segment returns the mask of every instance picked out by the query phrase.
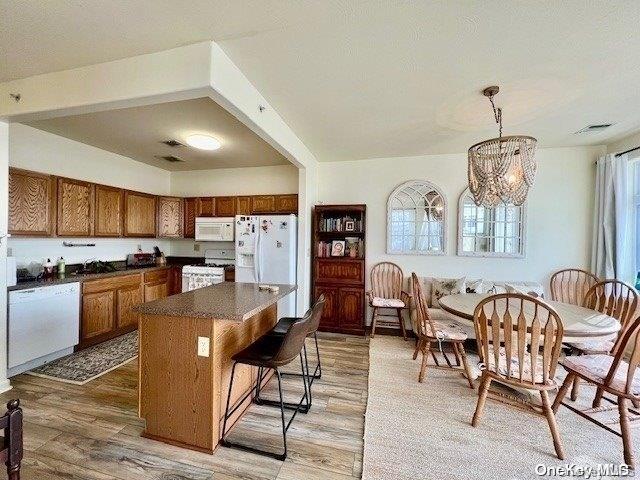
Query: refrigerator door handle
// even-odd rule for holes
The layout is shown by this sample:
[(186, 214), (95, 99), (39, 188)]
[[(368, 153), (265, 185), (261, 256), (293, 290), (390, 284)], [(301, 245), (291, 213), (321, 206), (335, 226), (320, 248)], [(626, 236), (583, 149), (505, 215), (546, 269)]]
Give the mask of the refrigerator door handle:
[(258, 256), (259, 249), (259, 245), (260, 237), (259, 232), (256, 236), (254, 243), (254, 278), (256, 283), (259, 283), (259, 254)]

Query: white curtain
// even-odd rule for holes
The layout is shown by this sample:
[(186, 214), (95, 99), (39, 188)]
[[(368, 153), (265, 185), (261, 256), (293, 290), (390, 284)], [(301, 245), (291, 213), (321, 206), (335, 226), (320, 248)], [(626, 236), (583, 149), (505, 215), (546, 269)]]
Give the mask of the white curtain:
[(615, 278), (629, 282), (633, 284), (636, 275), (634, 235), (635, 226), (632, 189), (631, 163), (626, 154), (617, 157), (613, 154), (609, 154), (597, 160), (596, 169), (595, 208), (594, 227), (592, 251), (592, 271), (601, 278)]

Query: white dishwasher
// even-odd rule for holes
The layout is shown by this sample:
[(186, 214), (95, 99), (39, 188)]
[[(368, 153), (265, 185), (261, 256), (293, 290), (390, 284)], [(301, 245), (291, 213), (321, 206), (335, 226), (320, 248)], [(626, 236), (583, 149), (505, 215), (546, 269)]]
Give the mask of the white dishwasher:
[(73, 352), (73, 347), (79, 343), (80, 291), (79, 282), (70, 283), (19, 290), (9, 292), (8, 353), (8, 375), (13, 376)]

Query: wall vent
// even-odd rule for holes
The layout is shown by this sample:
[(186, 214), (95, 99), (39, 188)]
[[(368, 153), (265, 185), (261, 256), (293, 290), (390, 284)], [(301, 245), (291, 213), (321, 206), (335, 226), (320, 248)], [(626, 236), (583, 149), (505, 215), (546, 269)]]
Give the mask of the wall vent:
[(576, 134), (587, 133), (598, 133), (610, 127), (613, 124), (592, 124), (594, 125), (589, 125), (575, 132)]
[(171, 139), (160, 142), (168, 146), (173, 147), (181, 147), (185, 145), (181, 143), (176, 140), (172, 139)]
[(156, 156), (155, 158), (161, 159), (172, 163), (180, 162), (184, 162), (185, 161), (180, 158), (172, 155), (167, 155), (163, 156)]

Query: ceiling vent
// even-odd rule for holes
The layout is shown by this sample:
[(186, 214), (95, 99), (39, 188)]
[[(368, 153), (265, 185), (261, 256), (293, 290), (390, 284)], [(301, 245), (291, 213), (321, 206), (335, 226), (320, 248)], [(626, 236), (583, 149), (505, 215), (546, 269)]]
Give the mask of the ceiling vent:
[(161, 159), (171, 163), (182, 162), (184, 162), (185, 161), (180, 158), (172, 155), (168, 155), (164, 156), (156, 156), (155, 158)]
[(170, 147), (181, 147), (185, 145), (181, 143), (176, 140), (172, 139), (170, 139), (168, 140), (160, 142)]
[(576, 134), (589, 133), (598, 133), (610, 127), (613, 124), (596, 124), (592, 125), (589, 125), (575, 132)]

